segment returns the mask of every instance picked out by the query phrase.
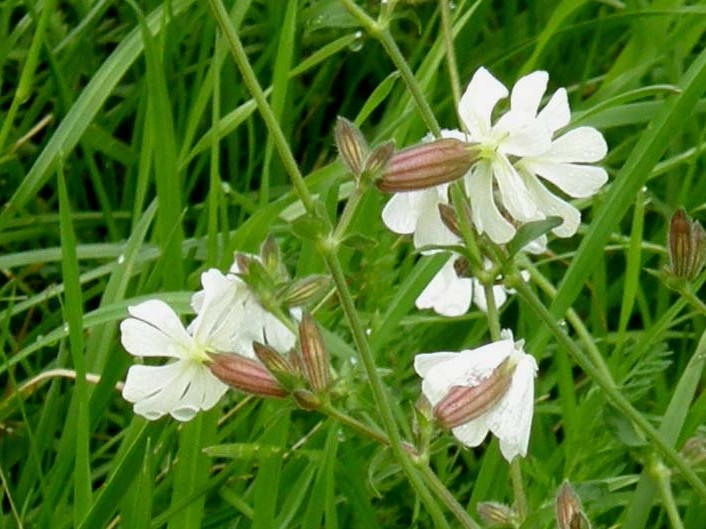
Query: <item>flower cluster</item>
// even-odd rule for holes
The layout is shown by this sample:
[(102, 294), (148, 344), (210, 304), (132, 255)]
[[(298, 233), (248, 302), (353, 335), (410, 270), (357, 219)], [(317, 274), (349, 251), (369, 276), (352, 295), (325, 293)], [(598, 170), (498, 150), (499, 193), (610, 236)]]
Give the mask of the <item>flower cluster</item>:
[[(484, 68), (480, 68), (474, 75), (461, 99), (458, 111), (466, 131), (442, 130), (442, 137), (466, 141), (475, 153), (475, 161), (462, 177), (470, 200), (474, 225), (479, 234), (486, 233), (493, 242), (500, 244), (509, 242), (515, 234), (518, 225), (552, 216), (559, 216), (563, 222), (552, 231), (559, 237), (569, 237), (575, 234), (580, 222), (580, 213), (576, 208), (547, 189), (543, 182), (548, 182), (573, 199), (593, 196), (607, 180), (605, 168), (589, 165), (605, 158), (607, 146), (600, 132), (591, 127), (580, 127), (560, 135), (556, 133), (570, 123), (570, 111), (566, 90), (562, 88), (556, 91), (540, 111), (540, 104), (549, 79), (546, 72), (538, 71), (521, 78), (510, 92)], [(438, 212), (438, 205), (448, 203), (447, 191), (448, 182), (434, 187), (400, 192), (394, 195), (383, 210), (383, 221), (391, 230), (401, 234), (412, 234), (416, 248), (453, 244), (457, 239), (443, 223)], [(498, 103), (509, 96), (510, 109), (493, 123), (492, 114)]]
[[(561, 223), (552, 230), (557, 237), (569, 237), (575, 234), (580, 223), (580, 211), (545, 187), (548, 183), (573, 199), (593, 196), (608, 179), (605, 169), (591, 164), (605, 158), (607, 146), (600, 132), (591, 127), (580, 127), (562, 134), (557, 133), (570, 123), (570, 111), (566, 90), (560, 87), (540, 110), (540, 104), (549, 79), (546, 72), (538, 71), (521, 78), (510, 92), (484, 68), (480, 68), (474, 75), (460, 101), (458, 111), (465, 130), (441, 130), (442, 138), (465, 142), (467, 155), (453, 154), (450, 162), (447, 150), (438, 153), (437, 167), (454, 167), (447, 172), (461, 178), (470, 204), (470, 214), (474, 229), (480, 235), (485, 234), (496, 244), (507, 244), (515, 235), (519, 226), (552, 216), (561, 218)], [(424, 146), (408, 149), (392, 157), (378, 187), (395, 193), (383, 209), (382, 220), (395, 233), (412, 235), (415, 248), (427, 255), (458, 244), (461, 240), (439, 211), (449, 204), (449, 178), (437, 179), (434, 186), (429, 187), (430, 162), (434, 149)], [(431, 308), (443, 316), (457, 316), (466, 312), (472, 300), (484, 312), (487, 303), (476, 278), (453, 273), (458, 257), (452, 257), (417, 299), (418, 308)], [(416, 187), (406, 178), (404, 187), (394, 185), (399, 180), (395, 163), (398, 156), (402, 156), (407, 165), (417, 149), (420, 163)], [(510, 109), (493, 123), (492, 116), (498, 103), (510, 95)], [(546, 237), (542, 236), (527, 251), (540, 254), (546, 248)], [(507, 292), (498, 286), (493, 288), (498, 306), (504, 303)], [(430, 142), (432, 137), (428, 136), (423, 141)]]
[(240, 270), (236, 261), (228, 274), (212, 269), (202, 273), (201, 280), (203, 289), (193, 295), (191, 305), (197, 315), (187, 327), (183, 325), (174, 310), (162, 301), (153, 299), (128, 308), (130, 316), (120, 324), (123, 347), (132, 355), (144, 358), (165, 357), (173, 360), (163, 366), (136, 364), (129, 368), (123, 390), (123, 397), (134, 404), (134, 412), (152, 421), (168, 414), (180, 421), (189, 421), (198, 411), (211, 409), (227, 391), (227, 385), (210, 370), (217, 352), (255, 361), (253, 342), (266, 343), (280, 352), (285, 352), (295, 345), (295, 336), (286, 326), (261, 306), (251, 290), (238, 275)]

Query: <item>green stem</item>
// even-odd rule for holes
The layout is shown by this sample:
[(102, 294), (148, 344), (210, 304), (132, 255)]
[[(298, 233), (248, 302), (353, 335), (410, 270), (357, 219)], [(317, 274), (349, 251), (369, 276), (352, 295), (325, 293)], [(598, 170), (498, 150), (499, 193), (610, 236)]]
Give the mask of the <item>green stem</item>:
[(680, 293), (680, 294), (693, 308), (701, 313), (701, 314), (706, 315), (706, 304), (699, 299), (696, 295), (691, 285), (687, 285), (677, 291)]
[(405, 59), (391, 35), (387, 23), (376, 21), (369, 16), (352, 0), (340, 0), (344, 6), (358, 21), (370, 36), (379, 41), (402, 76), (415, 101), (424, 121), (436, 138), (441, 137), (441, 130), (439, 124), (434, 115), (429, 104), (426, 100), (420, 86)]
[(528, 505), (523, 482), (520, 464), (520, 457), (515, 457), (510, 465), (510, 472), (512, 484), (515, 500), (515, 504), (520, 521), (523, 522), (527, 518), (528, 512)]
[(649, 472), (657, 486), (663, 505), (666, 511), (672, 527), (672, 529), (684, 529), (682, 521), (678, 512), (675, 500), (672, 491), (670, 483), (670, 473), (663, 463), (652, 456), (649, 465)]
[(501, 340), (501, 335), (499, 315), (494, 295), (492, 284), (483, 284), (484, 293), (486, 298), (487, 308), (486, 317), (488, 324), (492, 342)]
[[(427, 509), (436, 526), (443, 528), (449, 528), (448, 522), (421, 479), (409, 456), (404, 449), (391, 407), (376, 369), (372, 353), (364, 330), (356, 310), (336, 252), (337, 246), (330, 240), (324, 240), (320, 245), (326, 264), (334, 280), (344, 312), (349, 322), (357, 349), (371, 386), (374, 400), (380, 412), (381, 418), (389, 440), (391, 451), (403, 470), (408, 480)], [(236, 63), (247, 87), (254, 99), (269, 131), (285, 168), (291, 179), (296, 192), (308, 212), (315, 214), (314, 200), (306, 185), (289, 146), (258, 82), (236, 31), (221, 0), (208, 0), (214, 17), (223, 32)]]
[(315, 215), (314, 200), (309, 191), (280, 126), (271, 108), (252, 68), (237, 33), (221, 0), (208, 0), (214, 17), (225, 37), (231, 52), (237, 64), (246, 85), (256, 103), (280, 156), (281, 160), (304, 207), (310, 213)]
[(455, 516), (457, 520), (461, 523), (464, 528), (469, 529), (482, 529), (479, 525), (470, 515), (467, 511), (455, 498), (441, 481), (434, 471), (426, 464), (419, 464), (418, 467), (427, 484), (432, 491), (446, 506)]
[(659, 433), (625, 398), (615, 386), (612, 380), (604, 375), (602, 371), (595, 366), (584, 353), (563, 331), (549, 311), (518, 274), (509, 282), (518, 292), (523, 299), (545, 323), (557, 340), (567, 349), (581, 369), (601, 388), (612, 405), (627, 416), (652, 442), (663, 457), (683, 474), (684, 478), (696, 491), (702, 500), (706, 501), (706, 487), (686, 461), (679, 454), (675, 449), (664, 441)]
[(358, 183), (349, 197), (334, 232), (333, 238), (337, 245), (342, 239), (344, 237), (364, 194), (365, 190), (362, 188), (360, 183)]
[[(600, 351), (596, 346), (594, 340), (581, 319), (573, 309), (569, 309), (566, 314), (566, 318), (572, 326), (581, 340), (585, 347), (588, 355), (593, 364), (602, 372), (604, 376), (614, 384), (612, 375)], [(556, 289), (552, 283), (534, 266), (526, 259), (522, 266), (528, 270), (533, 282), (543, 291), (553, 299), (556, 297)]]
[(356, 431), (364, 436), (373, 440), (385, 446), (389, 446), (390, 444), (389, 440), (384, 433), (365, 424), (333, 407), (330, 403), (325, 402), (316, 408), (319, 412), (332, 418)]
[(368, 342), (366, 333), (360, 320), (334, 247), (321, 244), (320, 249), (337, 289), (343, 310), (347, 318), (362, 363), (369, 381), (374, 400), (378, 408), (393, 454), (413, 487), (437, 524), (443, 527), (449, 527), (442, 513), (417, 473), (416, 469), (402, 445), (402, 441), (391, 407), (375, 365), (372, 351)]
[(453, 40), (453, 36), (451, 16), (451, 12), (449, 4), (449, 0), (440, 0), (440, 6), (442, 25), (442, 30), (446, 51), (447, 62), (448, 70), (454, 103), (454, 107), (458, 109), (461, 96), (460, 84)]

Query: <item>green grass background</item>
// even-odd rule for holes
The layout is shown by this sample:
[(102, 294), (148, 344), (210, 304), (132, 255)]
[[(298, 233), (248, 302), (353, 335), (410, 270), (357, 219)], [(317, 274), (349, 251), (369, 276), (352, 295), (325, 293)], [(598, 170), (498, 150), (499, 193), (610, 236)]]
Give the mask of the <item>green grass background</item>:
[[(268, 233), (275, 233), (291, 272), (299, 277), (326, 270), (313, 244), (293, 236), (290, 222), (301, 210), (276, 151), (205, 2), (187, 1), (7, 1), (0, 3), (0, 376), (0, 453), (1, 527), (346, 528), (432, 527), (389, 452), (332, 421), (296, 408), (290, 401), (263, 401), (230, 392), (222, 405), (185, 425), (166, 418), (151, 424), (135, 416), (115, 388), (133, 359), (120, 347), (117, 328), (129, 305), (156, 295), (188, 314), (188, 300), (206, 267), (229, 267), (234, 250), (255, 251)], [(541, 68), (550, 72), (550, 90), (567, 86), (576, 124), (599, 127), (609, 143), (609, 186), (593, 200), (582, 203), (585, 224), (575, 238), (551, 242), (551, 254), (536, 260), (537, 269), (558, 289), (554, 298), (541, 294), (558, 319), (572, 306), (608, 364), (622, 392), (678, 450), (688, 438), (704, 433), (706, 394), (701, 393), (701, 363), (688, 369), (705, 320), (646, 271), (667, 264), (664, 247), (667, 222), (676, 206), (705, 219), (706, 6), (696, 1), (460, 1), (451, 9), (458, 71), (463, 86), (481, 65), (510, 86), (522, 74)], [(336, 115), (354, 120), (373, 145), (393, 138), (400, 147), (417, 142), (428, 131), (402, 79), (380, 44), (335, 0), (238, 1), (225, 4), (308, 184), (334, 218), (352, 187), (332, 143)], [(631, 529), (672, 527), (643, 468), (657, 456), (588, 377), (575, 367), (529, 307), (515, 300), (504, 309), (502, 320), (541, 362), (529, 457), (522, 464), (531, 510), (525, 527), (554, 528), (553, 498), (563, 478), (574, 483), (595, 526)], [(441, 264), (440, 258), (418, 258), (405, 240), (385, 231), (379, 216), (386, 196), (369, 192), (351, 226), (377, 244), (341, 250), (341, 261), (407, 438), (420, 383), (411, 369), (414, 353), (476, 346), (487, 340), (487, 323), (477, 310), (453, 321), (414, 310), (413, 301)], [(390, 29), (442, 127), (457, 128), (437, 3), (399, 1)], [(473, 516), (478, 501), (513, 502), (508, 470), (494, 440), (475, 450), (461, 449), (448, 434), (435, 440), (431, 466)], [(335, 295), (317, 310), (340, 381), (341, 405), (361, 417), (377, 415)], [(685, 529), (703, 529), (706, 506), (677, 473), (671, 482)], [(381, 6), (373, 1), (358, 3), (374, 17)]]

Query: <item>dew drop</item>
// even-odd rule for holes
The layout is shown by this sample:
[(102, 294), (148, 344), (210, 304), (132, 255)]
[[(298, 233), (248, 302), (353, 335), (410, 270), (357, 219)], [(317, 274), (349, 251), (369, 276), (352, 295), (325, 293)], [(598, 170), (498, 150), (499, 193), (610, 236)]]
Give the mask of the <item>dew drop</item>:
[(355, 40), (348, 45), (348, 49), (353, 52), (359, 52), (363, 47), (363, 35), (362, 31), (358, 31), (354, 34)]
[(117, 263), (120, 265), (122, 265), (125, 261), (125, 256), (122, 254), (120, 254), (117, 259)]
[(62, 327), (63, 331), (65, 332), (69, 332), (69, 323), (67, 322), (65, 322)]
[(566, 335), (570, 334), (569, 333), (569, 327), (567, 322), (565, 322), (567, 321), (563, 319), (558, 322), (558, 325), (563, 333)]

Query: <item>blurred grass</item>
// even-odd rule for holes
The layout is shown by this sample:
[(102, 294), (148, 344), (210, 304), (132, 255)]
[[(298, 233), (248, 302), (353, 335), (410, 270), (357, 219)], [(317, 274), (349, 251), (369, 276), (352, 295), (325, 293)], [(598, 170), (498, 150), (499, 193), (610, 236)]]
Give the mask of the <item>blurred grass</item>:
[[(430, 521), (384, 450), (329, 421), (293, 408), (291, 404), (229, 396), (222, 407), (183, 427), (166, 418), (151, 425), (134, 416), (115, 388), (132, 360), (119, 345), (117, 326), (129, 305), (156, 294), (185, 313), (200, 272), (210, 265), (229, 266), (232, 250), (254, 251), (269, 231), (275, 233), (292, 272), (302, 275), (324, 269), (312, 245), (293, 237), (288, 221), (298, 204), (253, 103), (201, 2), (140, 2), (139, 9), (125, 2), (0, 4), (0, 248), (1, 332), (0, 465), (3, 493), (0, 527), (429, 527)], [(686, 2), (509, 1), (457, 1), (451, 11), (461, 83), (483, 64), (509, 86), (523, 72), (541, 68), (550, 72), (550, 90), (567, 85), (576, 123), (601, 127), (609, 143), (610, 186), (583, 210), (585, 227), (575, 239), (551, 243), (552, 255), (538, 261), (539, 270), (560, 289), (552, 302), (557, 318), (573, 305), (628, 398), (680, 448), (688, 437), (705, 433), (706, 404), (701, 377), (690, 364), (705, 322), (645, 270), (663, 267), (666, 220), (681, 205), (703, 221), (706, 199), (704, 119), (706, 8)], [(309, 185), (334, 217), (349, 189), (331, 141), (336, 114), (354, 119), (372, 143), (394, 139), (399, 147), (414, 143), (427, 132), (420, 115), (385, 52), (335, 0), (292, 1), (281, 5), (256, 0), (230, 3), (231, 16)], [(650, 448), (633, 443), (624, 419), (612, 412), (592, 383), (567, 362), (527, 308), (513, 301), (501, 317), (541, 360), (530, 456), (523, 464), (532, 513), (526, 527), (554, 528), (552, 500), (564, 477), (575, 483), (595, 526), (670, 527), (642, 472)], [(387, 383), (407, 424), (420, 387), (411, 367), (414, 353), (478, 345), (487, 339), (486, 325), (476, 312), (452, 321), (413, 310), (414, 299), (443, 260), (416, 257), (406, 243), (383, 229), (379, 214), (386, 197), (370, 194), (350, 228), (377, 241), (371, 248), (344, 250), (341, 257)], [(390, 29), (443, 127), (457, 127), (437, 5), (432, 2), (398, 2)], [(506, 467), (493, 440), (477, 450), (462, 450), (445, 434), (436, 439), (432, 465), (460, 501), (474, 509), (479, 501), (512, 501)], [(363, 417), (377, 415), (358, 366), (351, 359), (350, 336), (335, 301), (328, 301), (319, 310), (347, 406)], [(686, 529), (701, 529), (705, 508), (676, 474), (672, 482)], [(17, 392), (19, 386), (56, 367), (76, 370), (76, 379), (53, 378)], [(207, 446), (236, 444), (240, 448), (232, 457), (201, 451)], [(102, 375), (98, 385), (88, 385), (83, 371)], [(377, 1), (358, 3), (375, 16)]]

